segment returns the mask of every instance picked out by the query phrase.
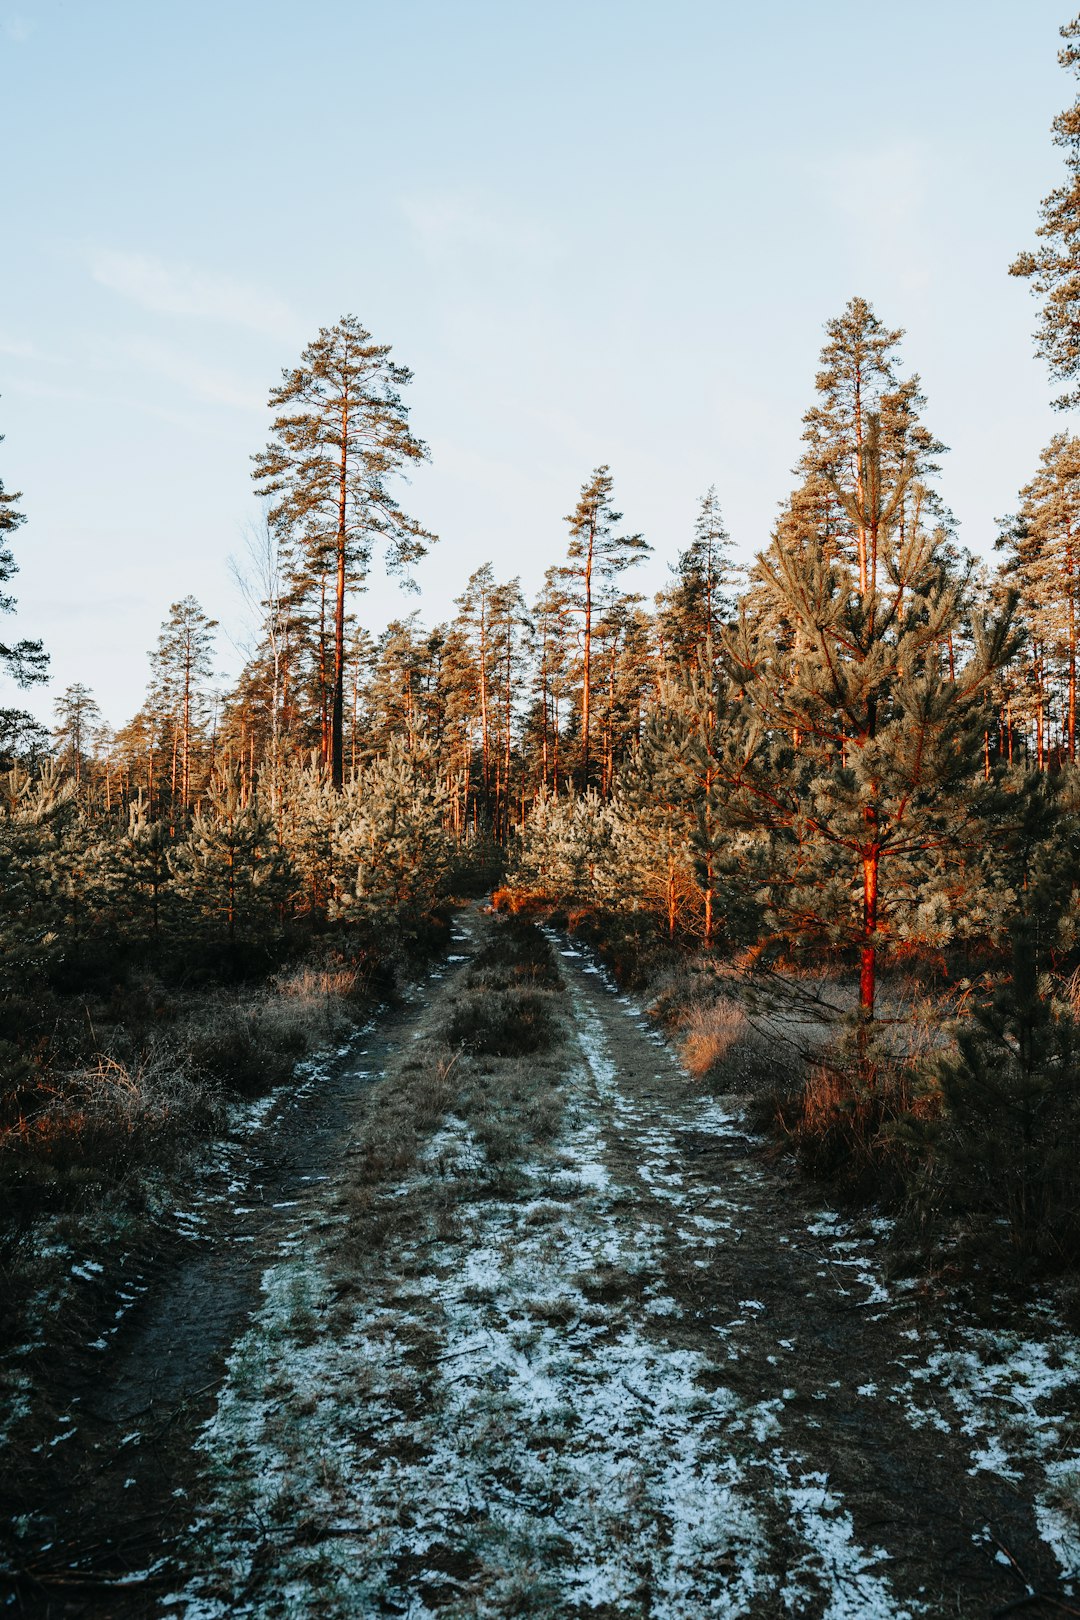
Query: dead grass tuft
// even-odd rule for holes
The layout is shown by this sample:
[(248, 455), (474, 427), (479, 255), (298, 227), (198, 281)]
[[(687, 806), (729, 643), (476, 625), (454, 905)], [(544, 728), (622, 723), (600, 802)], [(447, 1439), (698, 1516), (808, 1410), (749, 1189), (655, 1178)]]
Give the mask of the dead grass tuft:
[(733, 1000), (723, 998), (706, 1005), (692, 1005), (683, 1020), (679, 1044), (679, 1055), (684, 1066), (694, 1078), (716, 1080), (720, 1078), (734, 1046), (746, 1037), (748, 1022), (744, 1010)]

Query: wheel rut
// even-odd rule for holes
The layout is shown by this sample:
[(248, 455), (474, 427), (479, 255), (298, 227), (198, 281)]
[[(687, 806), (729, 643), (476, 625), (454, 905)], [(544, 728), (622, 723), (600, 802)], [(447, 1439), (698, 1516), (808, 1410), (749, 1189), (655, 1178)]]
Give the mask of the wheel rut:
[[(961, 1398), (948, 1368), (1007, 1351), (1013, 1324), (995, 1345), (995, 1330), (968, 1322), (928, 1292), (885, 1277), (885, 1221), (845, 1221), (816, 1202), (812, 1189), (747, 1130), (738, 1113), (703, 1101), (664, 1043), (590, 955), (565, 939), (552, 939), (561, 955), (585, 1055), (611, 1108), (606, 1161), (638, 1210), (665, 1233), (665, 1275), (682, 1311), (663, 1321), (668, 1341), (711, 1354), (726, 1385), (761, 1414), (760, 1442), (742, 1461), (774, 1503), (775, 1571), (782, 1583), (805, 1561), (805, 1544), (791, 1533), (807, 1497), (817, 1490), (833, 1523), (850, 1518), (851, 1545), (869, 1549), (864, 1567), (882, 1572), (884, 1585), (872, 1592), (850, 1568), (842, 1584), (861, 1612), (990, 1615), (1022, 1598), (1026, 1612), (1060, 1612), (1062, 1571), (1041, 1534), (1035, 1504), (1043, 1478), (1037, 1447), (992, 1455), (993, 1430), (1010, 1428), (1000, 1400), (990, 1399), (982, 1413)], [(1076, 1341), (1056, 1328), (1049, 1333), (1049, 1361), (1057, 1363), (1056, 1410), (1042, 1416), (1048, 1430), (1067, 1431), (1076, 1416), (1076, 1378), (1067, 1365)], [(822, 1612), (847, 1612), (840, 1597), (821, 1594)]]
[(19, 1493), (33, 1531), (18, 1544), (17, 1579), (0, 1576), (18, 1613), (32, 1617), (154, 1615), (169, 1579), (172, 1550), (186, 1532), (202, 1463), (194, 1448), (197, 1434), (214, 1410), (230, 1350), (248, 1329), (261, 1301), (263, 1272), (286, 1255), (303, 1256), (316, 1237), (367, 1092), (420, 1032), (438, 993), (471, 955), (480, 937), (474, 908), (456, 917), (449, 959), (434, 963), (424, 979), (407, 987), (400, 1004), (377, 1013), (346, 1044), (300, 1065), (296, 1079), (239, 1116), (236, 1127), (192, 1178), (189, 1196), (162, 1227), (160, 1249), (127, 1257), (123, 1274), (101, 1285), (131, 1304), (93, 1346), (75, 1346), (54, 1391), (64, 1442)]

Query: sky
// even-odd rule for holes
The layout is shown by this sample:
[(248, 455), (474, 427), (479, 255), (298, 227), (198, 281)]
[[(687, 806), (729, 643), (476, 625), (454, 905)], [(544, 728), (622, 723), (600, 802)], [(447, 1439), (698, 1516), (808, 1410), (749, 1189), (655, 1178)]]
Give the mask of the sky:
[(1031, 346), (1037, 306), (1007, 265), (1033, 239), (1039, 201), (1062, 177), (1048, 125), (1076, 90), (1056, 61), (1062, 0), (911, 0), (899, 9), (850, 0), (666, 0), (380, 0), (0, 0), (0, 149), (5, 153), (0, 290), (0, 477), (28, 517), (15, 539), (19, 612), (2, 634), (42, 637), (53, 658), (51, 686), (26, 696), (0, 689), (0, 704), (25, 703), (45, 719), (66, 684), (84, 681), (116, 726), (140, 706), (150, 651), (171, 602), (192, 593), (221, 624), (217, 665), (223, 682), (238, 669), (248, 630), (230, 566), (258, 515), (249, 458), (268, 441), (267, 393), (320, 328), (351, 312), (412, 371), (411, 422), (432, 455), (399, 493), (403, 507), (439, 536), (407, 596), (376, 564), (358, 615), (373, 631), (417, 607), (428, 624), (449, 616), (469, 574), (486, 561), (531, 592), (566, 549), (565, 517), (594, 466), (609, 463), (626, 525), (652, 542), (652, 557), (625, 583), (651, 595), (689, 539), (700, 495), (713, 483), (742, 557), (764, 548), (796, 460), (825, 324), (856, 293), (905, 334), (902, 360), (924, 380), (927, 424), (951, 447), (940, 482), (968, 547), (985, 554), (1049, 438), (1070, 423), (1049, 408), (1054, 390)]

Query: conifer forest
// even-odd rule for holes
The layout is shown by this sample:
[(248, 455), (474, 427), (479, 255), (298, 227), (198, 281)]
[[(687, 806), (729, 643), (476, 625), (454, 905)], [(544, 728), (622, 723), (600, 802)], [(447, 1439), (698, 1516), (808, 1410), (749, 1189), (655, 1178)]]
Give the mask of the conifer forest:
[[(1080, 1615), (1080, 431), (1080, 17), (1059, 29), (1062, 113), (1046, 106), (1055, 189), (1029, 198), (1027, 248), (987, 270), (1024, 302), (1058, 424), (1018, 489), (1001, 485), (996, 533), (963, 537), (949, 500), (949, 423), (931, 399), (904, 313), (858, 287), (809, 333), (801, 421), (769, 426), (799, 447), (767, 533), (730, 533), (721, 453), (709, 487), (665, 489), (671, 524), (660, 533), (634, 515), (629, 468), (600, 448), (566, 485), (542, 560), (510, 536), (488, 562), (458, 569), (451, 607), (432, 609), (425, 571), (454, 568), (455, 535), (433, 532), (418, 478), (440, 459), (406, 330), (383, 331), (334, 308), (264, 379), (264, 429), (236, 458), (255, 515), (231, 567), (248, 634), (216, 621), (198, 572), (163, 612), (143, 687), (109, 724), (91, 667), (61, 683), (15, 578), (34, 548), (35, 494), (19, 472), (26, 436), (0, 363), (0, 674), (0, 1497), (0, 1603), (11, 1616), (303, 1620), (377, 1617), (884, 1620)], [(369, 588), (389, 575), (403, 588), (388, 623), (369, 611)]]

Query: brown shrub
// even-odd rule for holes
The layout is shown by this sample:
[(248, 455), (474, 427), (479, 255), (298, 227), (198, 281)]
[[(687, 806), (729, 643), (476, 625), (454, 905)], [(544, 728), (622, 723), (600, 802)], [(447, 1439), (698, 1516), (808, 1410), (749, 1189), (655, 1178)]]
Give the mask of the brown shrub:
[(550, 1045), (556, 1028), (549, 992), (536, 989), (512, 989), (500, 990), (481, 987), (464, 993), (445, 1026), (444, 1036), (448, 1043), (476, 1055), (510, 1057), (534, 1053)]
[(899, 1198), (907, 1191), (913, 1150), (905, 1133), (910, 1122), (931, 1117), (941, 1104), (934, 1095), (917, 1089), (911, 1064), (876, 1056), (858, 1061), (841, 1051), (834, 1061), (821, 1061), (810, 1066), (803, 1086), (774, 1100), (776, 1122), (790, 1141), (803, 1167), (813, 1174), (831, 1180), (848, 1191), (876, 1198)]

